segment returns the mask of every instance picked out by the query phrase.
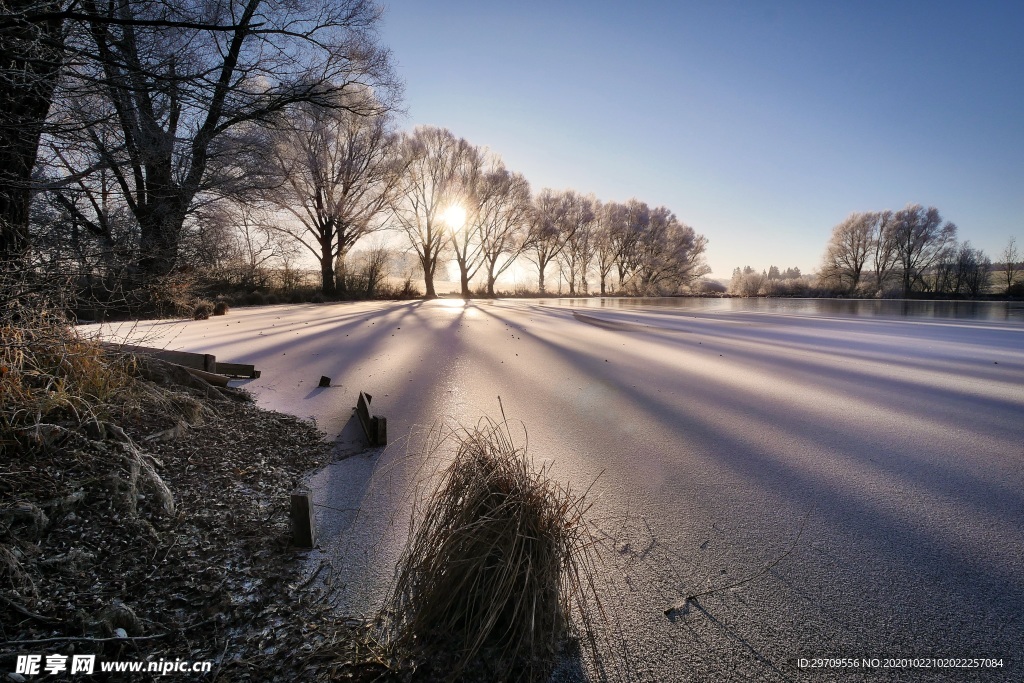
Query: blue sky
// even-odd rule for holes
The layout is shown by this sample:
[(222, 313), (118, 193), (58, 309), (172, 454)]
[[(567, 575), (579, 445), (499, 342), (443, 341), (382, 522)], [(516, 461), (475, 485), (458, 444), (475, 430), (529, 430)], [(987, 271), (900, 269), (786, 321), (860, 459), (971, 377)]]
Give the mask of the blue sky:
[(960, 236), (996, 259), (1011, 235), (1024, 245), (1024, 1), (988, 2), (713, 2), (499, 2), (444, 0), (382, 0), (387, 8), (380, 40), (391, 48), (406, 87), (403, 127), (436, 124), (500, 154), (511, 169), (522, 172), (534, 187), (571, 188), (609, 200), (639, 199), (667, 207), (709, 239), (707, 257), (715, 277), (728, 278), (734, 266), (816, 268), (832, 227), (852, 211), (902, 207), (911, 202), (933, 205), (959, 226)]

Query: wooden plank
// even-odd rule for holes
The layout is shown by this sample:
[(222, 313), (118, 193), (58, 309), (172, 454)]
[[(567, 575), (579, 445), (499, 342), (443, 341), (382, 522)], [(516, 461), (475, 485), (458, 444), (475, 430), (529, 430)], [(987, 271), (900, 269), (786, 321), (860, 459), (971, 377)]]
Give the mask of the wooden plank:
[(209, 354), (201, 354), (181, 351), (177, 351), (125, 344), (102, 342), (100, 345), (115, 352), (138, 355), (145, 355), (186, 367), (208, 372), (215, 372), (217, 364), (215, 355)]
[(226, 375), (248, 378), (260, 378), (260, 372), (251, 365), (231, 363), (220, 363), (216, 361), (216, 356), (212, 354), (202, 354), (126, 344), (120, 344), (108, 342), (101, 342), (103, 347), (116, 352), (129, 354), (149, 356), (193, 370), (215, 376), (197, 375), (219, 386), (226, 386), (227, 382), (222, 376)]
[(356, 413), (368, 442), (371, 446), (375, 444), (376, 434), (376, 430), (372, 420), (372, 416), (369, 409), (369, 405), (372, 400), (372, 396), (360, 391), (357, 402), (356, 409)]
[(182, 366), (191, 374), (196, 377), (202, 379), (215, 386), (225, 387), (229, 385), (230, 378), (224, 375), (209, 372), (185, 366)]
[(305, 548), (314, 548), (316, 541), (315, 519), (310, 491), (303, 489), (296, 489), (291, 494), (290, 512), (292, 533), (292, 542), (295, 546)]
[(360, 391), (357, 404), (355, 409), (361, 425), (370, 446), (383, 446), (387, 444), (387, 435), (386, 418), (378, 416), (374, 417), (371, 412), (370, 407), (372, 400), (372, 395)]
[(232, 363), (216, 362), (216, 373), (219, 374), (243, 378), (260, 378), (260, 371), (256, 370), (253, 365)]

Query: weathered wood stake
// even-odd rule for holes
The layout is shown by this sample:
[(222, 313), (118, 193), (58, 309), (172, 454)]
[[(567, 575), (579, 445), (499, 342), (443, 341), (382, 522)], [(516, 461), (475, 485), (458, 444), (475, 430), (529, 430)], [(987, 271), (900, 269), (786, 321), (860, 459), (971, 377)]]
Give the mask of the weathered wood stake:
[(309, 548), (314, 548), (316, 540), (315, 520), (310, 491), (303, 489), (295, 489), (291, 495), (291, 506), (290, 513), (292, 528), (292, 544), (298, 547)]
[(383, 446), (387, 444), (387, 433), (386, 418), (380, 416), (374, 417), (370, 411), (370, 404), (373, 396), (364, 392), (360, 392), (357, 403), (356, 412), (368, 441), (371, 446)]

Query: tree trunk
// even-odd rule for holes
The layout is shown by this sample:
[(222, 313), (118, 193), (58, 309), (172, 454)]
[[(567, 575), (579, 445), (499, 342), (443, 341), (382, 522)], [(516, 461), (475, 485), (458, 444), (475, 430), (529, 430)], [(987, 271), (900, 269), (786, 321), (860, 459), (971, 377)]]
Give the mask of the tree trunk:
[(347, 252), (340, 252), (335, 259), (334, 273), (335, 275), (335, 293), (345, 294), (348, 290), (347, 271)]
[(144, 280), (150, 280), (168, 275), (173, 271), (177, 263), (181, 234), (186, 212), (185, 207), (186, 203), (177, 190), (170, 190), (162, 197), (153, 197), (159, 190), (150, 190), (150, 204), (139, 208), (137, 215), (140, 231), (138, 271)]
[[(31, 199), (31, 178), (43, 129), (63, 62), (64, 45), (63, 19), (55, 18), (45, 22), (34, 23), (28, 31), (21, 25), (0, 31), (0, 264), (17, 264), (23, 262), (29, 250), (29, 207)], [(58, 13), (62, 8), (60, 2), (48, 2), (41, 6), (36, 0), (8, 0), (4, 11), (14, 15), (33, 10)]]
[(333, 256), (328, 248), (321, 256), (320, 260), (321, 264), (322, 286), (321, 290), (324, 295), (328, 296), (332, 296), (337, 292), (336, 287)]
[(424, 297), (428, 299), (438, 298), (434, 286), (434, 276), (435, 266), (430, 259), (425, 258), (421, 258), (421, 265), (423, 269), (424, 275), (425, 293)]
[(539, 270), (538, 285), (540, 294), (545, 294), (545, 277), (544, 272), (546, 263), (543, 265), (539, 265)]
[(471, 293), (469, 287), (468, 269), (460, 262), (460, 275), (461, 295), (463, 299), (467, 299), (471, 298)]

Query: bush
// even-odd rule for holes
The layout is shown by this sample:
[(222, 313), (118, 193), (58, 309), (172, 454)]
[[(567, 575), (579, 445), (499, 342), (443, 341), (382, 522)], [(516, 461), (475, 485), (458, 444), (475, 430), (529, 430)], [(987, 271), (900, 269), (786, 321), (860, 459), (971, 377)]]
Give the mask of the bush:
[(195, 303), (193, 311), (193, 320), (205, 320), (209, 318), (214, 311), (214, 304), (206, 300), (200, 300)]
[(693, 290), (695, 294), (706, 296), (724, 294), (727, 292), (727, 287), (720, 282), (708, 279), (702, 279), (693, 285)]
[(252, 291), (245, 296), (245, 304), (252, 306), (260, 306), (266, 304), (266, 299), (264, 295), (257, 291)]
[(324, 295), (320, 292), (316, 292), (309, 299), (310, 303), (321, 304), (325, 302)]
[(192, 275), (187, 273), (175, 273), (152, 280), (144, 289), (131, 292), (128, 301), (129, 307), (140, 313), (145, 312), (151, 312), (161, 317), (180, 316), (186, 316), (194, 312), (193, 302), (195, 298), (194, 290), (195, 284)]
[(220, 300), (215, 303), (213, 310), (213, 315), (217, 316), (221, 316), (225, 315), (229, 310), (229, 306), (227, 302), (223, 300)]

